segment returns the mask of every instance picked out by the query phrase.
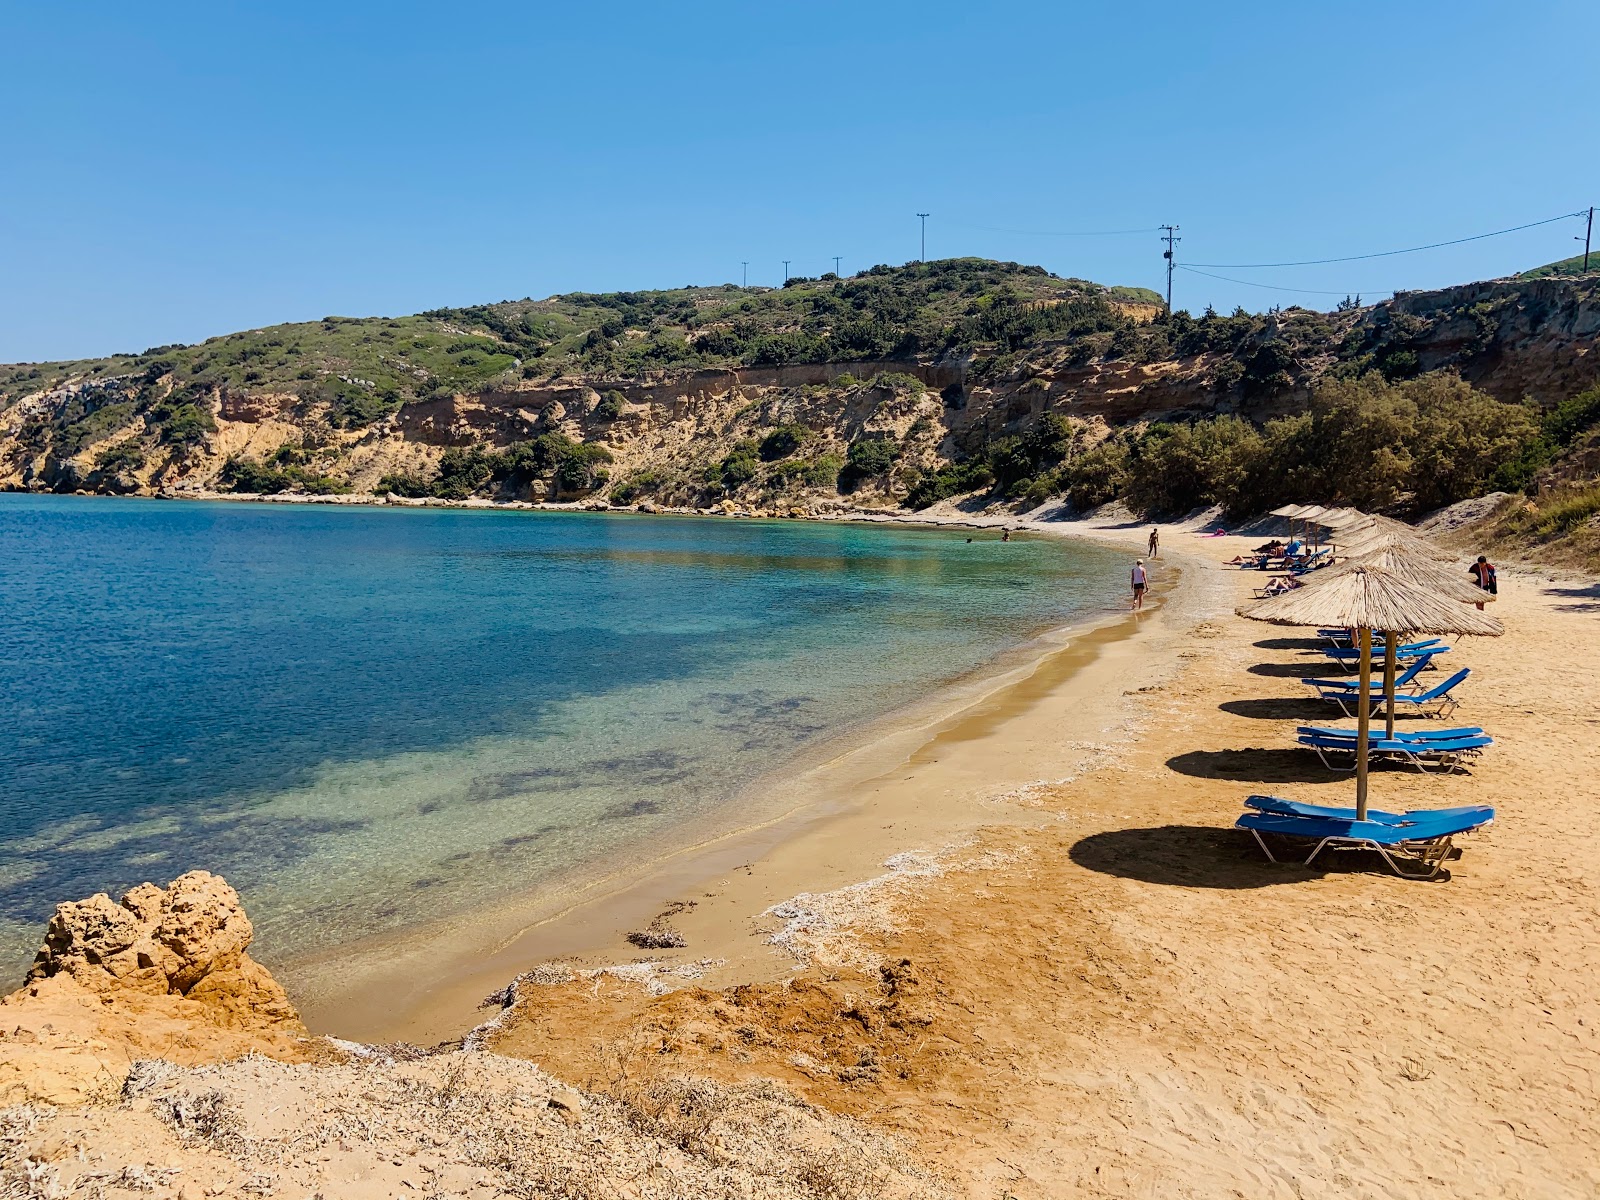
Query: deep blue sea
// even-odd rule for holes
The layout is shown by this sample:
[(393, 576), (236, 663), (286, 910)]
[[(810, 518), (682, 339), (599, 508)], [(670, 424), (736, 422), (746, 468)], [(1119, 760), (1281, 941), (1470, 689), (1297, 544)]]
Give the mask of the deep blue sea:
[(528, 891), (566, 871), (608, 868), (699, 821), (724, 820), (741, 787), (818, 740), (880, 715), (990, 661), (1045, 629), (1106, 611), (1122, 601), (1121, 556), (1094, 547), (935, 529), (563, 513), (285, 506), (0, 495), (0, 978), (6, 987), (26, 968), (55, 903), (203, 867), (223, 874), (245, 895), (263, 957), (318, 948)]

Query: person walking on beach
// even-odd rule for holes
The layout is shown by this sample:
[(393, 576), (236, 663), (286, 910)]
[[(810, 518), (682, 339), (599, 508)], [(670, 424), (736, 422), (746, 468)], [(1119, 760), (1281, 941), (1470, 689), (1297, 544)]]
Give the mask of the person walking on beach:
[[(1469, 569), (1469, 573), (1473, 576), (1476, 586), (1492, 595), (1497, 595), (1497, 575), (1495, 566), (1488, 562), (1485, 556), (1479, 555), (1477, 561)], [(1481, 611), (1486, 605), (1481, 601), (1475, 606)]]
[(1148, 580), (1144, 559), (1138, 559), (1132, 569), (1131, 576), (1132, 598), (1131, 609), (1135, 611), (1141, 610)]
[(1148, 552), (1148, 556), (1153, 559), (1158, 556), (1159, 548), (1159, 529), (1153, 526), (1149, 535), (1148, 543), (1149, 547)]

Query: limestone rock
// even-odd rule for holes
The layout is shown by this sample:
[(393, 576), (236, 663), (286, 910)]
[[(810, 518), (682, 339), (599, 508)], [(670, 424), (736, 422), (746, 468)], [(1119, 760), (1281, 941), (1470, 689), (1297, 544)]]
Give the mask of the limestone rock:
[(130, 1062), (151, 1057), (198, 1065), (255, 1053), (293, 1061), (312, 1053), (308, 1035), (282, 986), (246, 952), (254, 932), (236, 891), (217, 875), (195, 870), (161, 888), (147, 882), (129, 891), (118, 904), (104, 894), (58, 906), (25, 986), (0, 1001), (0, 1104), (30, 1101), (72, 1105), (115, 1095)]
[(254, 930), (235, 890), (222, 879), (202, 870), (183, 875), (164, 890), (146, 882), (129, 891), (118, 906), (105, 893), (59, 905), (28, 977), (30, 981), (66, 974), (87, 989), (98, 993), (125, 987), (156, 994), (188, 994), (202, 981), (218, 971), (254, 981), (254, 974), (240, 972)]

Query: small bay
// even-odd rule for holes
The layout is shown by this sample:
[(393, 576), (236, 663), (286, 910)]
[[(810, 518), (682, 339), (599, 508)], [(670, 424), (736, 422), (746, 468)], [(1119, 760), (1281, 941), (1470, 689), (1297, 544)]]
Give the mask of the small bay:
[(55, 903), (202, 868), (224, 874), (246, 897), (263, 959), (313, 952), (502, 900), (572, 873), (613, 871), (702, 824), (728, 824), (742, 787), (806, 750), (980, 668), (1049, 628), (1105, 614), (1122, 601), (1121, 556), (1095, 546), (952, 529), (567, 513), (149, 501), (0, 494), (0, 976), (13, 983), (25, 969)]

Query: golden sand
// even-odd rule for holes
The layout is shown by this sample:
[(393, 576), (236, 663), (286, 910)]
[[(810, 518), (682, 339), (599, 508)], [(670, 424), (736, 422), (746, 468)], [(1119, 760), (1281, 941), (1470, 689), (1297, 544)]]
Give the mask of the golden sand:
[[(576, 1081), (603, 1085), (658, 1073), (777, 1077), (813, 1101), (907, 1134), (976, 1196), (1591, 1196), (1600, 1191), (1600, 875), (1593, 853), (1600, 759), (1595, 681), (1600, 674), (1600, 599), (1594, 587), (1502, 572), (1503, 639), (1459, 639), (1450, 664), (1473, 667), (1457, 720), (1486, 726), (1498, 742), (1467, 775), (1440, 777), (1391, 768), (1373, 774), (1373, 803), (1389, 808), (1494, 803), (1498, 822), (1468, 839), (1447, 880), (1420, 884), (1384, 875), (1366, 855), (1339, 856), (1315, 869), (1270, 865), (1232, 824), (1245, 794), (1263, 790), (1315, 802), (1350, 803), (1351, 781), (1293, 747), (1294, 724), (1333, 719), (1297, 681), (1319, 666), (1309, 639), (1230, 615), (1259, 577), (1220, 568), (1245, 539), (1198, 539), (1168, 528), (1168, 551), (1208, 559), (1176, 601), (1072, 675), (939, 752), (939, 786), (915, 776), (926, 755), (844, 813), (714, 882), (677, 924), (691, 937), (681, 959), (745, 940), (730, 960), (744, 971), (778, 920), (758, 917), (766, 897), (867, 878), (852, 839), (891, 823), (903, 849), (939, 850), (957, 827), (903, 822), (907, 795), (938, 809), (966, 788), (968, 816), (986, 798), (994, 817), (966, 846), (920, 857), (876, 886), (809, 897), (790, 940), (812, 960), (779, 982), (770, 971), (652, 996), (625, 973), (530, 985), (488, 1041)], [(1036, 774), (1066, 783), (1023, 789), (986, 788), (984, 774), (1055, 740), (1065, 750)]]

